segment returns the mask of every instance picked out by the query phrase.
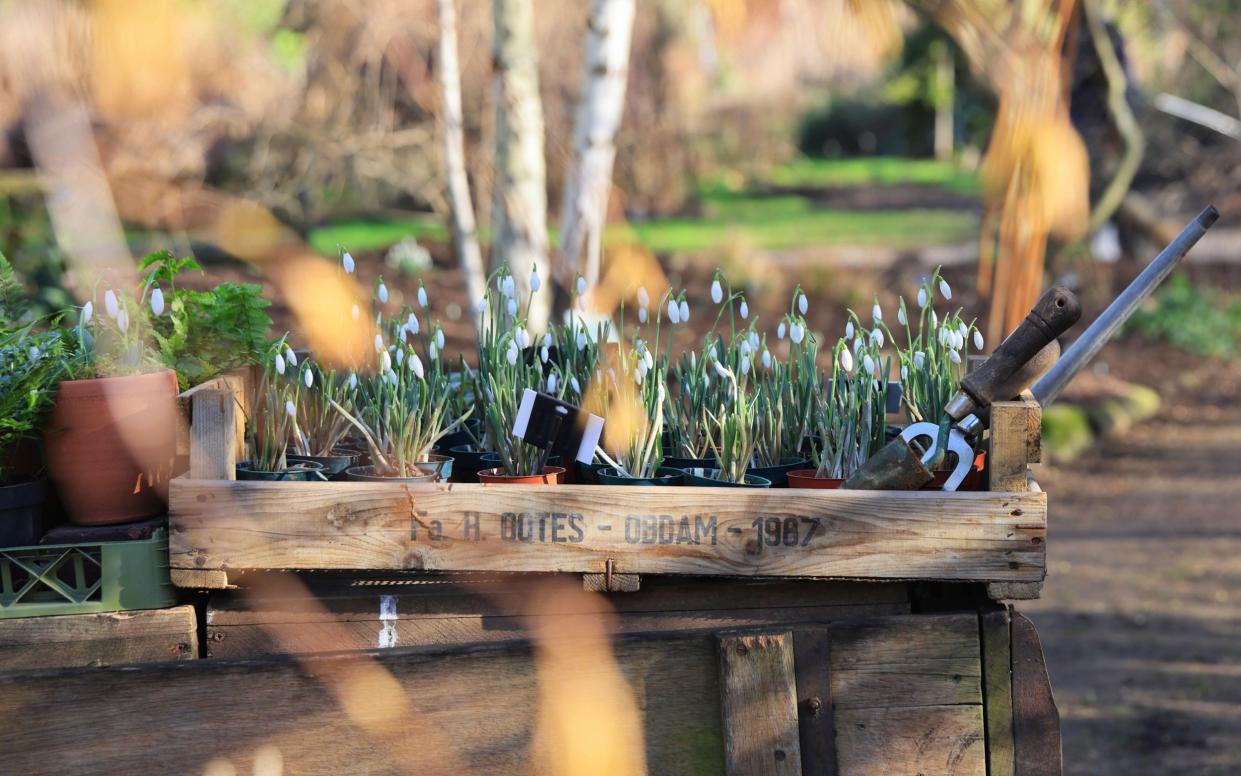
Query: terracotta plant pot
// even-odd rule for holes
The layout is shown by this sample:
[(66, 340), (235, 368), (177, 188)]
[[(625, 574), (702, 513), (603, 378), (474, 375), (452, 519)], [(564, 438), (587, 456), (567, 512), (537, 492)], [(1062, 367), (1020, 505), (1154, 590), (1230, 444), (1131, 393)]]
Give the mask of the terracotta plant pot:
[(259, 470), (250, 468), (250, 461), (243, 461), (238, 463), (235, 470), (237, 479), (251, 481), (313, 482), (327, 481), (327, 477), (322, 464), (304, 458), (286, 457), (288, 468), (276, 471)]
[(478, 472), (479, 481), (485, 484), (539, 484), (554, 485), (559, 484), (566, 471), (562, 466), (545, 466), (542, 473), (537, 475), (505, 475), (503, 468), (498, 467)]
[(168, 370), (149, 374), (62, 382), (45, 428), (44, 440), (48, 470), (71, 521), (83, 525), (108, 525), (147, 518), (162, 512), (166, 500), (168, 481), (172, 475), (175, 452), (177, 373)]
[(788, 472), (787, 477), (788, 488), (827, 489), (838, 489), (845, 479), (840, 478), (823, 478), (817, 477), (817, 469), (805, 469)]
[(28, 546), (36, 544), (42, 535), (42, 524), (43, 508), (46, 496), (46, 479), (40, 478), (32, 481), (0, 486), (0, 548)]

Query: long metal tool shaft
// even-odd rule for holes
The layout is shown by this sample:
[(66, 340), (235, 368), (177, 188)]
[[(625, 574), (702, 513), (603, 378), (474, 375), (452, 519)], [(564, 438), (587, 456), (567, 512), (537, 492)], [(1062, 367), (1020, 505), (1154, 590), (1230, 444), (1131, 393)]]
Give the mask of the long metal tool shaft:
[(1057, 363), (1030, 389), (1036, 399), (1044, 408), (1054, 401), (1077, 373), (1087, 364), (1129, 318), (1137, 308), (1164, 280), (1220, 216), (1215, 207), (1207, 206), (1135, 279), (1061, 356)]

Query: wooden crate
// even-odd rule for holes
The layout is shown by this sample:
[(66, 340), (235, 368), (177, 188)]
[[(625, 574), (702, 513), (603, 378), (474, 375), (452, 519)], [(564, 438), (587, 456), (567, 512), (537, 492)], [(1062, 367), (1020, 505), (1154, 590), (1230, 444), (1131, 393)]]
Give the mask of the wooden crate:
[(164, 609), (38, 617), (0, 620), (0, 672), (91, 666), (111, 666), (135, 663), (193, 660), (198, 656), (198, 624), (194, 607), (186, 605)]
[(892, 492), (576, 486), (510, 486), (362, 483), (235, 482), (234, 469), (238, 448), (237, 380), (199, 387), (182, 398), (190, 405), (189, 472), (170, 483), (170, 566), (175, 584), (202, 589), (226, 587), (240, 573), (251, 569), (452, 571), (457, 572), (569, 572), (587, 575), (587, 585), (605, 589), (635, 588), (637, 575), (664, 574), (737, 577), (813, 577), (852, 580), (942, 580), (988, 584), (995, 599), (1036, 597), (1045, 574), (1046, 496), (1028, 478), (1028, 462), (1039, 458), (1039, 409), (1032, 399), (995, 405), (989, 455), (990, 492)]

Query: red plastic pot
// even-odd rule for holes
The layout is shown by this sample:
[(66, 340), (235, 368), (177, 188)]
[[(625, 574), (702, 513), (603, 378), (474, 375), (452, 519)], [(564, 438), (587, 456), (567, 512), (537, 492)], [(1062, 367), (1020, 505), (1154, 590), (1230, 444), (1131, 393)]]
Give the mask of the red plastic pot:
[(560, 484), (566, 471), (564, 467), (558, 466), (545, 466), (541, 475), (509, 475), (504, 473), (504, 469), (501, 467), (480, 471), (478, 475), (479, 481), (485, 484), (542, 484), (551, 485)]
[(787, 474), (789, 488), (826, 489), (838, 489), (845, 480), (840, 478), (821, 478), (817, 476), (817, 470), (813, 469), (794, 470)]
[(147, 518), (162, 512), (166, 500), (168, 481), (172, 475), (175, 452), (177, 373), (168, 370), (149, 374), (62, 382), (45, 428), (44, 439), (48, 471), (71, 521), (83, 525), (109, 525)]

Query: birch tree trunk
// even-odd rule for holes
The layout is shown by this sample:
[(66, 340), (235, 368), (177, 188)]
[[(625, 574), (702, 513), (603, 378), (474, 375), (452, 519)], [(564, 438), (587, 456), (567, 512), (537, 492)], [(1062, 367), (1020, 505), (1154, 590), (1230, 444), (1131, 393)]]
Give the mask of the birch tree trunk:
[[(561, 236), (557, 271), (560, 282), (568, 287), (580, 272), (592, 287), (599, 281), (602, 241), (615, 154), (615, 137), (623, 114), (632, 28), (635, 12), (635, 0), (593, 0), (588, 26), (583, 90), (575, 119), (574, 136), (574, 153), (565, 183), (560, 218)], [(585, 255), (584, 267), (580, 260), (584, 249)]]
[[(538, 86), (536, 51), (533, 30), (533, 0), (493, 0), (493, 53), (496, 106), (496, 177), (493, 195), (493, 235), (492, 262), (496, 265), (507, 264), (513, 271), (519, 299), (530, 298), (530, 273), (536, 269), (545, 286), (549, 279), (543, 117)], [(550, 311), (550, 290), (534, 295), (530, 308), (528, 325), (533, 332), (546, 329)]]
[(444, 161), (448, 185), (454, 246), (459, 264), (466, 281), (468, 309), (477, 331), (481, 322), (477, 305), (485, 293), (486, 277), (476, 230), (476, 221), (466, 169), (463, 133), (463, 113), (461, 96), (455, 0), (437, 0), (440, 37), (439, 46), (439, 77), (442, 100), (441, 116), (444, 146)]

